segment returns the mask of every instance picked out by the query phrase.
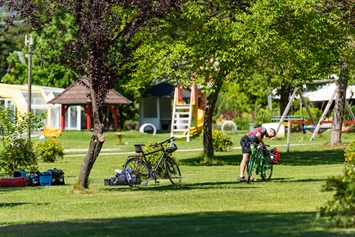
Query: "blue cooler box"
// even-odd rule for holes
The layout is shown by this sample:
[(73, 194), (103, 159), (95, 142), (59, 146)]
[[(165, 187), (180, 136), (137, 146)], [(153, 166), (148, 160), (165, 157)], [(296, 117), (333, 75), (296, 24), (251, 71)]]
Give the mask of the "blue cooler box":
[(40, 172), (39, 175), (40, 186), (51, 186), (52, 180), (52, 171), (48, 171), (46, 172)]

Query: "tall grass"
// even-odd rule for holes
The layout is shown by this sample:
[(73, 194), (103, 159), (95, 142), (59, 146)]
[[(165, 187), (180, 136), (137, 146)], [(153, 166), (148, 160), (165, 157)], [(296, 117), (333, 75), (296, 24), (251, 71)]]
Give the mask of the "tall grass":
[[(328, 175), (336, 175), (341, 173), (344, 160), (342, 148), (329, 148), (326, 144), (330, 134), (325, 133), (313, 141), (309, 141), (311, 134), (291, 134), (291, 146), (286, 153), (286, 138), (265, 141), (273, 147), (277, 147), (281, 150), (280, 164), (276, 165), (271, 182), (256, 181), (250, 184), (237, 182), (241, 152), (239, 148), (239, 139), (248, 131), (239, 131), (231, 136), (234, 143), (234, 148), (226, 152), (217, 152), (218, 165), (202, 166), (197, 161), (202, 152), (202, 141), (194, 137), (189, 143), (182, 139), (177, 140), (178, 150), (176, 154), (183, 176), (183, 185), (173, 187), (168, 180), (161, 180), (156, 184), (151, 181), (147, 187), (133, 188), (126, 186), (104, 186), (104, 179), (114, 177), (114, 170), (122, 167), (128, 153), (134, 153), (133, 144), (163, 141), (169, 137), (168, 133), (160, 133), (154, 136), (137, 132), (126, 132), (123, 138), (124, 145), (116, 145), (118, 137), (112, 132), (105, 133), (105, 145), (90, 175), (90, 194), (69, 194), (70, 188), (77, 178), (91, 136), (90, 132), (81, 132), (65, 131), (58, 140), (66, 149), (65, 158), (55, 163), (40, 163), (40, 169), (44, 171), (55, 167), (64, 170), (66, 186), (14, 188), (0, 188), (0, 236), (142, 236), (262, 236), (354, 236), (355, 229), (340, 230), (331, 228), (326, 219), (317, 217), (318, 208), (323, 205), (332, 197), (332, 193), (320, 191)], [(353, 134), (343, 134), (343, 142), (347, 144), (352, 138)]]

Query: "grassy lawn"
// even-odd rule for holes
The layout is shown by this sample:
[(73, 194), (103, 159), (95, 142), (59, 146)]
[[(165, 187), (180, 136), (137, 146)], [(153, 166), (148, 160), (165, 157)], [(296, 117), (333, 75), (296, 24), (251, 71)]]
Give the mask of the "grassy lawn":
[[(0, 188), (0, 236), (52, 236), (155, 236), (161, 234), (165, 236), (313, 236), (355, 236), (355, 229), (333, 229), (325, 219), (317, 217), (317, 210), (332, 197), (332, 193), (320, 191), (328, 176), (342, 174), (344, 157), (341, 149), (330, 149), (324, 145), (329, 137), (328, 132), (310, 142), (311, 134), (292, 134), (290, 150), (286, 153), (286, 139), (264, 140), (273, 147), (277, 147), (281, 150), (280, 164), (274, 167), (273, 181), (265, 182), (260, 181), (249, 184), (237, 182), (241, 152), (239, 148), (239, 140), (246, 131), (239, 131), (231, 136), (235, 146), (227, 152), (216, 152), (218, 161), (215, 165), (205, 166), (197, 165), (197, 159), (202, 155), (202, 141), (195, 137), (189, 142), (177, 140), (178, 150), (175, 154), (179, 162), (183, 177), (183, 185), (173, 186), (165, 179), (156, 184), (151, 180), (147, 187), (139, 188), (130, 188), (126, 186), (104, 186), (104, 179), (114, 177), (114, 169), (121, 168), (128, 154), (134, 152), (133, 144), (163, 141), (169, 137), (168, 133), (160, 133), (154, 136), (137, 132), (125, 132), (122, 140), (125, 145), (117, 145), (117, 136), (112, 132), (106, 133), (103, 149), (91, 173), (90, 186), (91, 194), (69, 194), (69, 190), (78, 177), (80, 167), (91, 137), (91, 132), (64, 131), (58, 141), (67, 149), (65, 158), (55, 163), (40, 163), (41, 172), (55, 167), (65, 171), (66, 186), (14, 188)], [(354, 134), (348, 133), (342, 137), (344, 143), (350, 142)]]

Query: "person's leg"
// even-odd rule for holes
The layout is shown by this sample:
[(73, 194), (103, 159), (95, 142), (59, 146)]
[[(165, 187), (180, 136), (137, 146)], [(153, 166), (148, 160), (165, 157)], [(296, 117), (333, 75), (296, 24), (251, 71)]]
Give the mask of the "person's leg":
[(240, 142), (240, 143), (242, 150), (242, 160), (240, 164), (240, 173), (238, 179), (238, 180), (243, 182), (246, 181), (245, 178), (244, 174), (247, 164), (248, 161), (251, 153), (251, 147), (249, 139), (245, 137), (243, 137)]
[(244, 174), (248, 160), (249, 160), (250, 154), (248, 153), (243, 153), (243, 157), (241, 162), (240, 165), (240, 173), (239, 177), (244, 177)]

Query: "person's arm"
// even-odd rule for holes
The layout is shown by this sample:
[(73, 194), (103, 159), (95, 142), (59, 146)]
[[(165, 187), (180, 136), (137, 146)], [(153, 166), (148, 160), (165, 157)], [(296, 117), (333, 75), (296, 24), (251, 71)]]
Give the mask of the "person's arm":
[(262, 137), (260, 132), (259, 132), (255, 135), (257, 139), (261, 144), (264, 144)]

